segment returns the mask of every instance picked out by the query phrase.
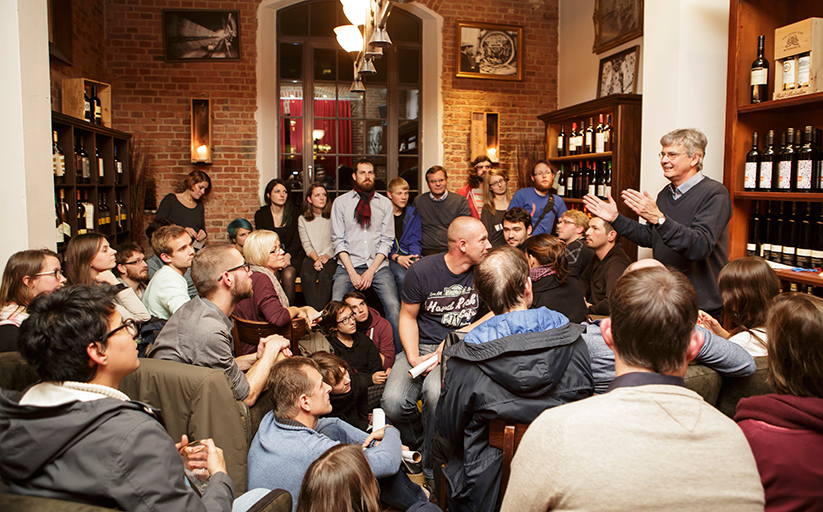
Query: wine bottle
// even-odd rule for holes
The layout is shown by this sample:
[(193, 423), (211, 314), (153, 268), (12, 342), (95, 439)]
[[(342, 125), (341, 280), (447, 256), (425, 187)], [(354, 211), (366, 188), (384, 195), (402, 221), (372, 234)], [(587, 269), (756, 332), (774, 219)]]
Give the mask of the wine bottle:
[(75, 157), (77, 177), (77, 183), (87, 184), (91, 184), (91, 165), (88, 153), (85, 151), (82, 137), (77, 137), (78, 145), (75, 151)]
[(102, 125), (102, 104), (97, 94), (97, 86), (92, 84), (92, 93), (91, 100), (94, 111), (94, 123), (98, 125)]
[(805, 87), (809, 87), (810, 69), (810, 52), (803, 52), (797, 58), (797, 88)]
[(84, 192), (84, 202), (85, 214), (86, 230), (90, 233), (95, 231), (95, 215), (94, 211), (95, 207), (94, 204), (89, 201), (88, 196), (86, 192)]
[(767, 260), (771, 260), (771, 241), (773, 236), (772, 231), (772, 224), (773, 214), (771, 201), (766, 201), (766, 211), (764, 216), (761, 221), (761, 241), (760, 256)]
[(71, 235), (71, 229), (69, 221), (70, 210), (68, 205), (65, 200), (65, 190), (61, 187), (58, 192), (59, 196), (56, 202), (56, 240), (57, 246), (60, 250), (67, 244)]
[(569, 150), (568, 148), (569, 155), (577, 155), (577, 124), (572, 122), (572, 129), (569, 136)]
[(92, 124), (94, 121), (94, 114), (93, 103), (88, 95), (87, 91), (84, 86), (84, 119)]
[(571, 163), (570, 170), (566, 178), (566, 184), (565, 188), (566, 196), (564, 197), (575, 198), (575, 192), (574, 185), (575, 175), (574, 171), (575, 167), (575, 163)]
[(117, 151), (117, 147), (115, 144), (114, 149), (114, 157), (113, 157), (115, 169), (115, 183), (119, 185), (123, 183), (123, 165), (122, 161), (118, 158)]
[(604, 195), (602, 199), (607, 200), (611, 196), (612, 192), (612, 162), (610, 159), (607, 163), (607, 171), (605, 179)]
[(604, 133), (603, 115), (602, 112), (599, 116), (599, 121), (595, 131), (595, 153), (601, 153), (605, 152)]
[(597, 187), (596, 162), (587, 162), (588, 169), (587, 178), (587, 194), (594, 196), (596, 195)]
[(797, 85), (797, 69), (795, 57), (788, 57), (783, 60), (783, 66), (782, 89), (785, 91), (795, 89)]
[(566, 178), (563, 164), (561, 164), (560, 169), (554, 181), (555, 181), (557, 193), (560, 197), (565, 197)]
[(744, 170), (744, 189), (748, 191), (756, 190), (758, 181), (757, 173), (760, 159), (760, 153), (758, 147), (758, 133), (753, 131), (752, 138), (752, 146), (749, 152), (747, 153)]
[(585, 149), (585, 153), (589, 154), (594, 152), (594, 126), (593, 117), (590, 117), (585, 133), (585, 143), (584, 141)]
[(58, 142), (57, 130), (53, 130), (53, 171), (55, 183), (60, 184), (65, 184), (65, 155)]
[(788, 128), (785, 134), (785, 142), (779, 156), (777, 181), (776, 186), (776, 190), (780, 192), (790, 192), (792, 185), (792, 178), (796, 173), (796, 155), (793, 142), (794, 138), (794, 128)]
[(86, 212), (84, 203), (82, 202), (81, 195), (80, 191), (78, 189), (77, 194), (77, 234), (87, 234), (86, 221)]
[(563, 124), (561, 124), (561, 128), (558, 134), (557, 139), (557, 147), (556, 145), (557, 153), (557, 157), (561, 157), (566, 156), (566, 137), (565, 128)]
[(581, 120), (579, 129), (577, 133), (576, 142), (576, 149), (578, 156), (585, 153), (584, 145), (585, 131), (585, 122)]
[(746, 249), (746, 256), (760, 256), (761, 242), (760, 236), (761, 232), (759, 206), (759, 202), (754, 200), (754, 213), (749, 224), (749, 230)]
[(806, 125), (804, 143), (798, 153), (798, 157), (796, 171), (795, 190), (799, 192), (811, 192), (812, 188), (812, 181), (814, 158), (814, 152), (812, 144), (812, 127)]
[(586, 182), (587, 175), (586, 174), (586, 170), (583, 163), (578, 163), (577, 172), (575, 182), (575, 186), (576, 198), (580, 198), (587, 193), (588, 184)]
[(781, 263), (794, 267), (796, 262), (797, 236), (796, 207), (796, 203), (792, 202), (791, 207), (786, 209), (784, 222), (783, 241), (783, 246)]
[(806, 203), (803, 209), (804, 213), (798, 229), (798, 241), (796, 257), (796, 266), (804, 268), (811, 268), (811, 256), (812, 252), (811, 237), (811, 207), (810, 203)]
[(762, 191), (770, 191), (772, 187), (773, 167), (773, 163), (775, 158), (774, 143), (774, 131), (770, 129), (767, 133), (766, 142), (766, 149), (762, 152), (760, 156), (758, 189)]
[(814, 164), (813, 185), (813, 189), (817, 192), (823, 191), (823, 148), (820, 141), (823, 140), (823, 131), (813, 128), (814, 146)]
[(814, 223), (812, 227), (814, 243), (812, 247), (811, 260), (811, 268), (815, 268), (819, 269), (823, 268), (823, 212), (821, 212), (822, 207), (820, 203), (816, 203), (813, 215)]
[(598, 173), (596, 181), (597, 186), (596, 193), (597, 197), (605, 200), (607, 196), (606, 195), (606, 184), (607, 168), (606, 170), (607, 163), (604, 161), (598, 163)]
[(750, 81), (751, 89), (751, 103), (757, 103), (768, 100), (768, 81), (769, 63), (764, 57), (764, 48), (765, 36), (761, 34), (758, 38), (758, 44), (757, 57), (752, 64), (751, 69)]
[(780, 263), (782, 259), (782, 253), (783, 251), (782, 244), (784, 236), (783, 233), (783, 227), (784, 205), (782, 202), (778, 202), (778, 207), (776, 211), (773, 211), (772, 222), (770, 230), (771, 236), (771, 252), (770, 261)]
[(105, 197), (105, 193), (98, 193), (98, 219), (99, 231), (103, 234), (108, 235), (111, 231), (111, 213)]
[(97, 171), (97, 184), (104, 184), (105, 178), (105, 171), (104, 160), (98, 146), (95, 145), (95, 155)]
[(603, 130), (604, 152), (608, 152), (612, 151), (613, 143), (613, 135), (611, 123), (611, 114), (607, 114), (606, 119), (606, 123)]

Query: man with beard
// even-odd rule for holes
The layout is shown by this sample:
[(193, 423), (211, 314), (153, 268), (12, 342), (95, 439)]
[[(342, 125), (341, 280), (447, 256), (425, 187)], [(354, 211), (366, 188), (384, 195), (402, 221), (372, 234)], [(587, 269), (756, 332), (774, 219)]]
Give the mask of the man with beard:
[(555, 173), (545, 160), (539, 160), (534, 167), (531, 178), (535, 187), (522, 188), (515, 193), (509, 205), (509, 209), (521, 207), (531, 214), (533, 221), (533, 235), (544, 233), (552, 234), (556, 221), (567, 209), (563, 200), (559, 195), (551, 193)]
[(447, 233), (452, 221), (461, 216), (472, 216), (471, 210), (465, 197), (458, 194), (451, 194), (447, 191), (448, 177), (445, 168), (436, 164), (426, 171), (426, 179), (430, 192), (416, 196), (414, 206), (421, 218), (422, 238), (422, 256), (428, 256), (434, 254), (446, 252), (448, 248), (448, 237)]
[(377, 310), (367, 305), (365, 295), (358, 291), (350, 291), (344, 297), (344, 301), (348, 304), (355, 316), (356, 330), (370, 339), (379, 350), (384, 371), (391, 368), (394, 362), (396, 352), (391, 327), (387, 320), (380, 315)]
[(265, 387), (272, 365), (282, 357), (290, 355), (288, 340), (276, 334), (261, 339), (256, 353), (233, 358), (232, 322), (229, 317), (239, 301), (252, 295), (252, 285), (250, 267), (245, 263), (242, 255), (232, 246), (207, 246), (198, 253), (192, 263), (192, 277), (199, 295), (188, 302), (172, 315), (158, 336), (149, 357), (176, 361), (194, 365), (225, 370), (234, 384), (235, 397), (252, 407)]
[(532, 219), (529, 213), (523, 208), (519, 207), (507, 210), (503, 217), (503, 234), (507, 245), (524, 251), (526, 242), (532, 234)]
[(130, 287), (140, 299), (141, 298), (149, 280), (148, 265), (145, 258), (145, 254), (141, 246), (133, 242), (127, 242), (119, 246), (115, 255), (116, 263), (116, 269), (119, 275), (118, 281)]
[(383, 306), (387, 319), (392, 327), (394, 337), (398, 338), (397, 329), (400, 306), (394, 277), (389, 268), (388, 259), (395, 235), (393, 207), (391, 201), (381, 194), (376, 194), (374, 188), (375, 175), (373, 163), (364, 159), (357, 162), (353, 175), (354, 185), (351, 191), (341, 195), (333, 202), (331, 216), (331, 234), (335, 255), (338, 259), (338, 267), (333, 279), (332, 300), (341, 301), (346, 293), (354, 289), (363, 291), (373, 286)]
[(481, 155), (472, 162), (473, 169), (469, 171), (468, 180), (468, 184), (458, 190), (458, 194), (467, 198), (470, 208), (472, 216), (479, 219), (483, 206), (483, 194), (482, 185), (485, 174), (492, 169), (492, 163), (488, 156)]

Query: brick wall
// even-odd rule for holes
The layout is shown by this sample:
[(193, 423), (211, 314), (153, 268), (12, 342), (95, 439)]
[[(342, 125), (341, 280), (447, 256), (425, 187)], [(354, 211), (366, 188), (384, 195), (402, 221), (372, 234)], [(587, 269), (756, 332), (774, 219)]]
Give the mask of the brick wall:
[[(190, 97), (211, 97), (215, 116), (213, 165), (204, 167), (213, 180), (213, 192), (206, 202), (206, 221), (211, 241), (225, 241), (225, 225), (237, 216), (251, 219), (261, 200), (257, 195), (258, 171), (255, 164), (257, 142), (255, 114), (257, 110), (256, 72), (257, 0), (215, 1), (173, 0), (74, 0), (74, 67), (52, 64), (53, 108), (60, 110), (59, 83), (64, 77), (84, 77), (106, 81), (113, 85), (112, 108), (113, 127), (137, 135), (151, 144), (159, 198), (172, 191), (194, 166), (190, 163)], [(468, 167), (470, 114), (474, 111), (500, 112), (500, 154), (503, 167), (510, 172), (510, 185), (515, 188), (517, 171), (512, 165), (521, 139), (542, 138), (542, 124), (535, 116), (556, 109), (557, 97), (558, 0), (425, 0), (427, 6), (444, 17), (443, 42), (443, 140), (446, 166), (454, 189), (463, 185)], [(224, 63), (165, 63), (163, 58), (161, 10), (168, 8), (198, 8), (238, 10), (243, 61)], [(523, 26), (525, 76), (522, 82), (454, 78), (456, 25), (458, 18), (473, 21), (488, 21)]]

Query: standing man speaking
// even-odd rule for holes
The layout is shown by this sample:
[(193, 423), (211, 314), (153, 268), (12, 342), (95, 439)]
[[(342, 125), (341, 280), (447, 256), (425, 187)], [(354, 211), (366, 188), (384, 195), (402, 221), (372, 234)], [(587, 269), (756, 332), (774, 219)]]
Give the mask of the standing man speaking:
[(663, 136), (660, 141), (662, 148), (659, 156), (664, 175), (671, 183), (658, 194), (656, 201), (645, 191), (641, 193), (631, 189), (624, 190), (621, 195), (625, 204), (646, 222), (645, 226), (620, 214), (614, 199), (605, 202), (592, 195), (586, 195), (582, 201), (592, 214), (611, 223), (618, 233), (640, 246), (652, 248), (654, 258), (683, 272), (696, 290), (699, 308), (722, 321), (723, 302), (717, 287), (718, 274), (728, 261), (729, 234), (728, 229), (731, 216), (731, 204), (728, 190), (722, 184), (702, 175), (702, 165), (707, 143), (706, 135), (696, 129), (677, 129)]

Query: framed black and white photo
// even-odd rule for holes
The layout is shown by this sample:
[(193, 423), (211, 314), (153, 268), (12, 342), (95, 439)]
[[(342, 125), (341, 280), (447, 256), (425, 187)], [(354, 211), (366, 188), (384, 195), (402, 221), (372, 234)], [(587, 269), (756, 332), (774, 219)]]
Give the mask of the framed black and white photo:
[(238, 11), (210, 10), (163, 10), (163, 29), (165, 61), (239, 61), (241, 57)]
[(597, 97), (599, 98), (615, 94), (632, 94), (636, 93), (637, 87), (636, 81), (638, 72), (639, 46), (635, 46), (631, 48), (601, 59), (599, 72)]
[(643, 33), (643, 0), (595, 0), (595, 5), (593, 17), (595, 33), (595, 39), (592, 52), (599, 54), (616, 47), (635, 38), (640, 37)]
[(477, 78), (503, 80), (523, 80), (523, 27), (461, 21), (457, 21), (456, 65), (457, 69), (456, 76), (460, 78)]

